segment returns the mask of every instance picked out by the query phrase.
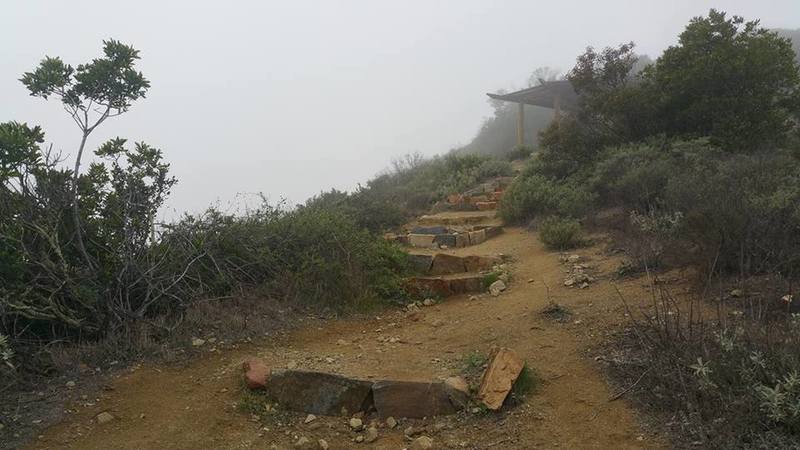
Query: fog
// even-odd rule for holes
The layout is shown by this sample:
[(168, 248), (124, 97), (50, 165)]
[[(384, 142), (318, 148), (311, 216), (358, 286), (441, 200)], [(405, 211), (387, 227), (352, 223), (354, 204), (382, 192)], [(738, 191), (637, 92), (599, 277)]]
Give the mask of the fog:
[(0, 16), (0, 121), (14, 120), (42, 126), (54, 148), (72, 156), (80, 138), (76, 127), (55, 98), (47, 102), (29, 96), (17, 78), (35, 67), (44, 55), (59, 56), (74, 66), (101, 54), (102, 39), (116, 38), (141, 50), (140, 68), (153, 85), (147, 98), (136, 103), (128, 114), (108, 120), (90, 139), (90, 149), (115, 135), (161, 147), (178, 181), (164, 215), (172, 217), (184, 211), (196, 212), (215, 202), (225, 205), (263, 191), (270, 199), (300, 202), (323, 189), (351, 189), (388, 166), (392, 158), (412, 151), (432, 155), (469, 142), (491, 110), (484, 94), (501, 88), (522, 88), (533, 69), (544, 65), (567, 71), (586, 45), (603, 46), (634, 40), (639, 52), (655, 57), (674, 40), (691, 17), (704, 14), (712, 7), (762, 21), (766, 27), (800, 28), (800, 8), (795, 0), (754, 2), (749, 0), (708, 2), (695, 0), (578, 2), (506, 1), (248, 1), (158, 1), (114, 2), (94, 0), (58, 1), (5, 1)]

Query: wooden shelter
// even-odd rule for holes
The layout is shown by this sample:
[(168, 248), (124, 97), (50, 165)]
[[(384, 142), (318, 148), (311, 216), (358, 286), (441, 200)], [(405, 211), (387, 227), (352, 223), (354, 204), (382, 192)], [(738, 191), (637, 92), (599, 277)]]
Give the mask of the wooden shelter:
[(571, 84), (568, 80), (547, 81), (540, 85), (506, 94), (495, 94), (487, 93), (488, 96), (493, 99), (517, 103), (518, 107), (517, 136), (517, 145), (521, 146), (525, 145), (524, 126), (524, 105), (531, 105), (555, 109), (555, 121), (560, 120), (561, 110), (573, 111), (577, 108), (578, 100), (578, 95)]

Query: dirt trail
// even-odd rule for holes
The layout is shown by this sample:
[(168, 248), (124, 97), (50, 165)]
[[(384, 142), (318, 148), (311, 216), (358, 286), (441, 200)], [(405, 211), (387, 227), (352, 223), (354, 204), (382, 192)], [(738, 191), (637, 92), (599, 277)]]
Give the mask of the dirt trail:
[[(476, 246), (446, 251), (457, 255), (503, 253), (513, 258), (511, 287), (499, 297), (483, 296), (474, 301), (463, 295), (423, 309), (423, 318), (415, 321), (392, 309), (376, 317), (311, 324), (277, 341), (264, 342), (229, 351), (211, 353), (182, 367), (141, 367), (121, 375), (92, 407), (74, 406), (76, 412), (48, 430), (28, 448), (121, 449), (269, 449), (274, 443), (289, 449), (298, 435), (326, 439), (333, 449), (350, 448), (400, 449), (408, 446), (401, 430), (382, 430), (380, 439), (371, 444), (354, 444), (346, 431), (334, 425), (308, 432), (301, 423), (304, 416), (296, 416), (293, 423), (265, 427), (234, 407), (241, 398), (240, 363), (244, 357), (258, 354), (275, 367), (312, 368), (362, 377), (425, 380), (457, 374), (464, 355), (475, 351), (486, 352), (494, 345), (513, 348), (543, 379), (542, 385), (523, 405), (502, 414), (473, 415), (444, 427), (434, 438), (438, 448), (484, 448), (517, 449), (540, 448), (661, 448), (660, 440), (642, 430), (631, 408), (623, 400), (608, 402), (613, 393), (586, 347), (619, 315), (615, 293), (608, 280), (601, 279), (586, 290), (564, 288), (564, 268), (556, 254), (544, 250), (534, 234), (513, 227), (505, 233)], [(538, 314), (551, 297), (574, 310), (575, 316), (566, 324), (553, 321)], [(92, 420), (101, 411), (109, 411), (118, 419), (101, 425)], [(613, 263), (596, 253), (591, 257), (599, 267)], [(642, 291), (640, 280), (622, 287), (630, 291)], [(381, 342), (380, 336), (401, 338), (397, 343)], [(328, 419), (330, 423), (345, 423), (345, 418)], [(597, 249), (585, 249), (576, 253), (588, 255)]]

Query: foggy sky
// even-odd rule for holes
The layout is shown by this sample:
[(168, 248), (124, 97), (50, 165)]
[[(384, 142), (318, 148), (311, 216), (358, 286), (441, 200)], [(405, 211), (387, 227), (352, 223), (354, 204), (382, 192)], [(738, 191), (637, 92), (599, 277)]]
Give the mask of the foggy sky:
[(567, 71), (587, 45), (599, 47), (635, 40), (638, 52), (654, 57), (673, 42), (691, 17), (705, 14), (711, 6), (749, 19), (760, 18), (765, 27), (800, 28), (800, 6), (796, 0), (732, 1), (497, 1), (493, 0), (411, 1), (210, 1), (7, 0), (0, 11), (0, 122), (13, 120), (41, 125), (53, 147), (73, 156), (79, 140), (78, 130), (55, 98), (47, 102), (29, 96), (18, 79), (22, 73), (33, 69), (44, 55), (59, 56), (74, 66), (101, 55), (102, 39), (115, 38), (142, 51), (139, 66), (152, 85), (147, 98), (136, 103), (128, 114), (108, 120), (91, 137), (89, 149), (116, 135), (162, 148), (178, 180), (165, 215), (171, 217), (183, 211), (197, 212), (216, 201), (223, 205), (261, 191), (275, 201), (284, 196), (295, 203), (330, 187), (349, 190), (388, 166), (392, 158), (415, 150), (429, 156), (469, 142), (491, 110), (484, 94), (502, 88), (523, 88), (530, 72), (543, 65)]

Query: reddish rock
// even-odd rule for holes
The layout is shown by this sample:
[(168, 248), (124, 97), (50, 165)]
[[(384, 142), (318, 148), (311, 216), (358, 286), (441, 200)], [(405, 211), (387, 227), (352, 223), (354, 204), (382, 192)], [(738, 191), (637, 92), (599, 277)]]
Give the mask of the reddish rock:
[(244, 380), (247, 387), (252, 390), (265, 389), (267, 383), (270, 377), (270, 370), (264, 362), (258, 358), (251, 358), (243, 362), (242, 366), (244, 371)]
[(483, 275), (477, 274), (464, 274), (463, 276), (453, 277), (448, 280), (449, 284), (449, 288), (451, 295), (475, 292), (482, 292), (484, 289), (484, 279)]
[(452, 255), (440, 253), (435, 255), (432, 262), (430, 273), (434, 275), (440, 275), (458, 273), (462, 273), (466, 271), (463, 259), (460, 257)]
[(499, 410), (512, 388), (514, 383), (521, 373), (525, 363), (512, 351), (506, 348), (500, 348), (494, 349), (490, 355), (488, 366), (484, 374), (479, 388), (477, 397), (486, 407), (492, 410)]

